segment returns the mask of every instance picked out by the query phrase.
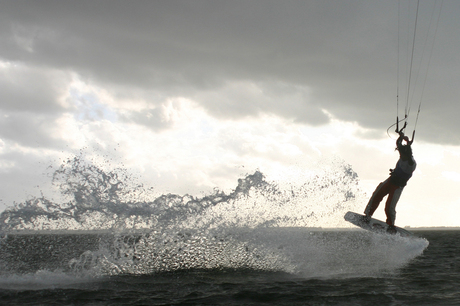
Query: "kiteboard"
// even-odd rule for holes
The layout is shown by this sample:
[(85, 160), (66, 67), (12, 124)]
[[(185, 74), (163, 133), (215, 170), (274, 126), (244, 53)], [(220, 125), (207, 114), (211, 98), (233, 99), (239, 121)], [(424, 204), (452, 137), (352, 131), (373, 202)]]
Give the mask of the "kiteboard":
[[(378, 233), (387, 234), (388, 225), (384, 222), (373, 218), (366, 220), (365, 216), (354, 212), (348, 211), (344, 217), (345, 220), (361, 228), (373, 232)], [(415, 237), (412, 233), (402, 228), (395, 226), (396, 234), (398, 234), (402, 237)]]

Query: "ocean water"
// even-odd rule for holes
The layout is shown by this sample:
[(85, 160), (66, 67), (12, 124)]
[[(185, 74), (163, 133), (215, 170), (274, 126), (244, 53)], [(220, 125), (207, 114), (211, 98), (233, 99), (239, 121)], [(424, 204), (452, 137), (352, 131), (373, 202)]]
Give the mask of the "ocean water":
[(2, 264), (0, 279), (0, 304), (5, 305), (373, 305), (458, 305), (460, 301), (459, 231), (417, 231), (418, 238), (411, 239), (375, 234), (358, 230), (332, 231), (310, 230), (306, 228), (275, 228), (259, 230), (242, 229), (211, 239), (189, 233), (178, 233), (175, 240), (166, 242), (174, 246), (164, 247), (165, 242), (145, 233), (113, 236), (106, 233), (83, 233), (13, 234), (3, 239), (1, 252)]
[(247, 175), (239, 180), (234, 190), (227, 193), (216, 189), (214, 193), (198, 197), (169, 194), (150, 197), (147, 189), (136, 183), (123, 169), (105, 170), (101, 167), (78, 158), (65, 162), (53, 175), (53, 182), (62, 195), (59, 200), (42, 196), (11, 206), (0, 215), (0, 305), (460, 305), (460, 299), (460, 243), (460, 231), (415, 231), (416, 237), (406, 238), (396, 235), (376, 234), (354, 228), (342, 219), (347, 210), (360, 211), (366, 197), (359, 189), (358, 177), (347, 164), (335, 161), (318, 168), (309, 179), (293, 183), (268, 182), (260, 171)]

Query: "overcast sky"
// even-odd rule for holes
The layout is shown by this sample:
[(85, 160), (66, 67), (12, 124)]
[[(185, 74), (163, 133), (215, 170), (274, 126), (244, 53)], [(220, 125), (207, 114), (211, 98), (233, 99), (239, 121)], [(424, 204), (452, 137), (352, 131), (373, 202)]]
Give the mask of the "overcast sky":
[[(397, 224), (404, 226), (460, 225), (460, 197), (457, 191), (460, 180), (459, 93), (460, 1), (420, 1), (418, 22), (411, 75), (409, 71), (416, 1), (318, 1), (112, 1), (0, 1), (0, 148), (1, 210), (43, 190), (50, 179), (43, 174), (48, 166), (56, 167), (66, 158), (80, 152), (101, 158), (109, 156), (138, 175), (160, 193), (166, 192), (199, 194), (215, 188), (234, 188), (239, 177), (258, 168), (274, 181), (308, 169), (310, 164), (329, 156), (335, 156), (350, 164), (359, 175), (362, 189), (370, 195), (377, 184), (386, 178), (399, 157), (394, 151), (394, 132), (389, 139), (386, 130), (395, 120), (399, 93), (399, 115), (403, 117), (406, 100), (411, 104), (408, 133), (413, 131), (418, 106), (422, 101), (414, 149), (418, 168), (399, 202)], [(407, 87), (412, 94), (407, 98)]]

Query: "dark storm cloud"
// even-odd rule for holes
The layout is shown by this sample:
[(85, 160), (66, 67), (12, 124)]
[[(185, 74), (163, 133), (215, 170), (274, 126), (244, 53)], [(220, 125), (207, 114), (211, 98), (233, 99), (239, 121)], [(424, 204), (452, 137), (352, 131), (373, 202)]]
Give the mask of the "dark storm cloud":
[(328, 122), (329, 118), (318, 105), (312, 101), (310, 91), (306, 87), (278, 82), (269, 81), (261, 82), (248, 82), (246, 81), (227, 84), (215, 91), (209, 90), (204, 90), (194, 97), (199, 101), (216, 117), (237, 119), (246, 116), (257, 116), (264, 113), (287, 117), (299, 122), (307, 122), (311, 125), (320, 125)]
[[(0, 13), (0, 59), (40, 67), (73, 71), (86, 80), (128, 97), (143, 91), (156, 91), (165, 96), (181, 96), (196, 97), (198, 102), (216, 116), (236, 118), (265, 113), (272, 113), (309, 124), (322, 124), (328, 121), (322, 110), (327, 111), (339, 119), (357, 122), (365, 127), (382, 129), (391, 124), (395, 115), (396, 78), (397, 64), (396, 57), (398, 10), (397, 3), (385, 1), (263, 1), (2, 1)], [(458, 119), (447, 123), (442, 119), (446, 112), (457, 112), (457, 82), (459, 78), (458, 59), (454, 51), (459, 46), (457, 37), (449, 36), (449, 31), (459, 28), (458, 20), (452, 17), (459, 8), (455, 2), (445, 1), (436, 44), (451, 46), (446, 50), (438, 48), (430, 63), (438, 77), (430, 80), (425, 89), (427, 99), (437, 99), (423, 105), (435, 124), (433, 135), (442, 133), (453, 142), (458, 142), (451, 131), (459, 128)], [(229, 84), (239, 84), (246, 81), (257, 83), (262, 92), (271, 92), (272, 96), (261, 100), (259, 96), (244, 93), (223, 95)], [(293, 96), (278, 94), (270, 86), (280, 82), (296, 88), (293, 94), (309, 91), (309, 97), (290, 101)], [(151, 118), (161, 119), (155, 114), (140, 121), (152, 126)], [(146, 101), (159, 107), (164, 99), (150, 99)], [(446, 62), (441, 62), (442, 56), (447, 56)]]

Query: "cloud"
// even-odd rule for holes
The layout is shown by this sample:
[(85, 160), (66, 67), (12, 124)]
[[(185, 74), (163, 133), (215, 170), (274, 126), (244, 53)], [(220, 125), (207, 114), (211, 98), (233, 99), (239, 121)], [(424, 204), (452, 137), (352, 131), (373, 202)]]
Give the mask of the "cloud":
[[(418, 106), (422, 101), (414, 149), (421, 172), (433, 158), (427, 153), (433, 144), (448, 144), (455, 150), (460, 141), (457, 131), (460, 127), (457, 83), (460, 78), (460, 62), (456, 50), (460, 49), (458, 7), (453, 1), (444, 3), (435, 37), (428, 29), (431, 12), (440, 8), (434, 3), (421, 2), (413, 72), (412, 88), (407, 89), (407, 54), (398, 54), (398, 44), (404, 52), (411, 46), (408, 33), (398, 33), (398, 22), (403, 30), (413, 28), (413, 8), (408, 1), (401, 7), (405, 10), (398, 15), (398, 4), (390, 1), (284, 1), (266, 0), (244, 1), (89, 1), (16, 1), (2, 1), (0, 16), (0, 172), (3, 180), (19, 186), (28, 169), (21, 166), (24, 161), (48, 164), (48, 160), (87, 150), (93, 159), (105, 158), (121, 160), (129, 168), (139, 172), (160, 189), (183, 193), (234, 185), (236, 178), (258, 167), (268, 176), (275, 177), (287, 172), (300, 173), (320, 156), (337, 154), (352, 163), (370, 189), (388, 168), (394, 166), (394, 142), (386, 139), (385, 131), (396, 119), (396, 95), (399, 94), (399, 115), (403, 117), (406, 100), (411, 104), (408, 132), (413, 130)], [(437, 155), (433, 154), (441, 170), (434, 167), (425, 170), (448, 181), (439, 171), (459, 172), (457, 164), (446, 170), (442, 161), (459, 159)], [(415, 98), (406, 99), (408, 89)]]
[(16, 113), (18, 114), (5, 115), (0, 117), (0, 137), (3, 139), (7, 139), (26, 147), (59, 147), (65, 144), (65, 143), (59, 141), (53, 136), (54, 132), (54, 127), (53, 122), (55, 118), (49, 116), (30, 113)]
[[(365, 128), (384, 129), (393, 123), (395, 115), (397, 56), (398, 8), (396, 4), (379, 1), (313, 2), (240, 1), (228, 3), (224, 1), (140, 1), (134, 5), (121, 1), (80, 1), (76, 3), (61, 1), (47, 1), (33, 2), (11, 1), (2, 5), (0, 39), (0, 57), (7, 61), (23, 63), (31, 67), (38, 66), (53, 70), (74, 72), (87, 82), (102, 88), (109, 88), (114, 96), (122, 96), (133, 101), (141, 96), (143, 101), (152, 105), (149, 116), (135, 113), (127, 116), (154, 127), (162, 125), (159, 110), (164, 100), (170, 97), (193, 97), (212, 114), (219, 117), (244, 118), (265, 113), (272, 113), (313, 125), (326, 124), (325, 110), (340, 120), (357, 122)], [(431, 142), (460, 142), (452, 131), (458, 128), (458, 120), (444, 121), (443, 116), (457, 111), (456, 94), (452, 91), (459, 76), (458, 62), (452, 51), (460, 42), (447, 34), (459, 24), (448, 7), (441, 17), (436, 46), (448, 41), (449, 49), (436, 48), (430, 64), (432, 75), (423, 87), (423, 70), (417, 86), (425, 91), (424, 120), (435, 123), (430, 132), (420, 133), (420, 137)], [(434, 37), (426, 29), (433, 4), (420, 6), (421, 39)], [(293, 90), (290, 95), (278, 90), (267, 90), (273, 85), (279, 90), (280, 84)], [(416, 62), (426, 64), (426, 59), (416, 58)], [(410, 25), (409, 17), (400, 21)], [(152, 98), (152, 92), (163, 99)], [(12, 89), (11, 95), (19, 91)]]
[(66, 107), (64, 97), (66, 94), (67, 84), (69, 80), (69, 76), (65, 73), (53, 70), (26, 66), (20, 63), (8, 62), (0, 62), (0, 109), (4, 111), (15, 112), (23, 112), (21, 111), (40, 113), (54, 113), (63, 111)]
[(312, 101), (310, 92), (308, 88), (304, 86), (297, 86), (280, 82), (262, 82), (240, 81), (225, 84), (223, 87), (213, 90), (202, 91), (193, 97), (195, 101), (199, 101), (203, 107), (207, 109), (211, 114), (217, 117), (235, 119), (249, 117), (256, 117), (262, 114), (271, 114), (281, 116), (297, 122), (302, 122), (307, 124), (316, 125), (326, 124), (329, 119), (319, 106)]
[(442, 176), (449, 180), (451, 180), (455, 182), (460, 182), (460, 173), (453, 171), (444, 171), (443, 173), (442, 171)]
[[(154, 88), (164, 94), (188, 96), (198, 91), (197, 96), (203, 95), (204, 100), (196, 99), (213, 114), (223, 113), (242, 118), (262, 112), (274, 113), (291, 118), (296, 112), (296, 119), (313, 125), (328, 123), (321, 109), (327, 109), (337, 117), (361, 120), (365, 124), (382, 125), (382, 121), (366, 119), (387, 108), (381, 104), (386, 98), (372, 93), (377, 90), (384, 93), (390, 88), (388, 62), (390, 58), (387, 45), (390, 41), (389, 24), (386, 18), (389, 7), (378, 3), (354, 5), (339, 3), (322, 4), (318, 2), (303, 3), (295, 1), (281, 4), (277, 2), (237, 2), (233, 3), (201, 1), (139, 2), (135, 5), (128, 5), (121, 1), (105, 5), (101, 2), (82, 1), (78, 3), (48, 1), (25, 5), (21, 1), (8, 3), (2, 15), (7, 26), (3, 32), (3, 57), (9, 60), (76, 72), (83, 78), (102, 86), (121, 86), (126, 96)], [(241, 83), (281, 83), (298, 88), (308, 88), (317, 105), (286, 105), (286, 99), (269, 90), (257, 96), (268, 95), (255, 104), (242, 97), (228, 98), (229, 89), (233, 89), (231, 95), (236, 96), (242, 92), (230, 86)], [(214, 92), (222, 98), (209, 102), (209, 92)]]

